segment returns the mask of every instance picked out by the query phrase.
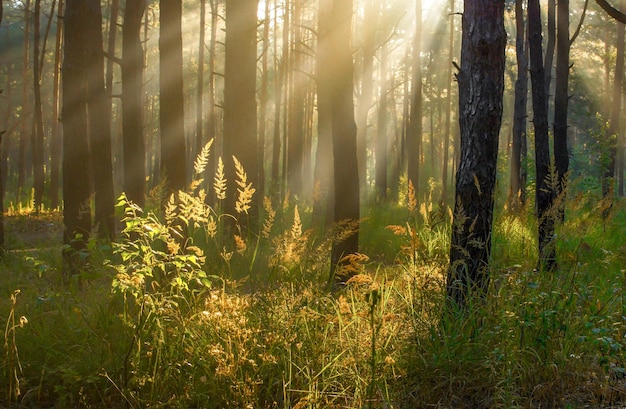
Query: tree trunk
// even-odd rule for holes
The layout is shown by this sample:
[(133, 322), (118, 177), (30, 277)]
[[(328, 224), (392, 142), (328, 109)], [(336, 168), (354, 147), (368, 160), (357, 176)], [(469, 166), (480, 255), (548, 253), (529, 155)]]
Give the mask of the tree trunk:
[[(257, 135), (256, 76), (257, 0), (239, 0), (235, 2), (230, 1), (226, 3), (225, 79), (224, 88), (224, 157), (230, 163), (234, 155), (241, 163), (253, 188), (258, 189)], [(253, 222), (258, 212), (258, 201), (254, 197), (248, 216), (236, 211), (237, 189), (235, 172), (231, 165), (227, 166), (226, 178), (229, 182), (226, 209), (227, 213), (238, 217), (240, 224), (246, 225), (246, 218)]]
[(509, 207), (515, 214), (525, 207), (525, 180), (522, 179), (522, 167), (526, 166), (525, 156), (522, 156), (522, 141), (526, 139), (527, 115), (526, 111), (528, 94), (528, 65), (525, 51), (526, 39), (526, 34), (523, 7), (523, 0), (516, 0), (515, 9), (516, 31), (517, 78), (515, 84), (514, 120), (513, 127), (511, 162), (511, 173), (509, 199)]
[(52, 118), (52, 127), (50, 145), (50, 205), (51, 209), (56, 209), (59, 205), (59, 189), (60, 171), (62, 147), (62, 134), (59, 120), (60, 78), (60, 73), (63, 31), (63, 17), (64, 0), (59, 0), (57, 8), (57, 29), (55, 43), (55, 56), (53, 70)]
[(388, 156), (387, 128), (388, 108), (388, 80), (387, 76), (388, 44), (386, 42), (381, 45), (380, 54), (380, 93), (378, 107), (377, 123), (376, 146), (375, 152), (376, 156), (376, 177), (375, 182), (377, 193), (377, 197), (379, 201), (385, 201), (387, 198), (387, 174), (388, 164), (387, 160)]
[(532, 93), (533, 119), (535, 135), (536, 187), (536, 201), (538, 224), (539, 267), (548, 270), (553, 270), (556, 266), (556, 254), (553, 241), (555, 218), (550, 211), (554, 202), (554, 187), (550, 180), (550, 154), (548, 130), (547, 100), (544, 69), (542, 58), (541, 14), (539, 0), (529, 0), (528, 7), (528, 15), (530, 58), (530, 68)]
[(88, 120), (92, 169), (95, 205), (95, 221), (101, 238), (113, 239), (115, 232), (115, 224), (114, 211), (115, 197), (113, 187), (113, 176), (111, 146), (111, 125), (110, 116), (102, 113), (110, 113), (110, 105), (105, 88), (104, 55), (103, 51), (102, 22), (100, 0), (84, 0), (88, 3), (87, 13), (84, 17), (85, 21), (86, 34), (90, 40), (86, 45), (87, 71), (87, 90)]
[(489, 284), (489, 258), (490, 254), (499, 134), (502, 119), (506, 36), (504, 28), (504, 2), (500, 0), (465, 0), (462, 22), (463, 32), (461, 54), (461, 66), (458, 74), (459, 94), (459, 120), (461, 135), (461, 157), (456, 176), (456, 199), (447, 283), (447, 294), (450, 308), (467, 309), (473, 297), (485, 297)]
[(28, 149), (30, 136), (28, 133), (28, 123), (26, 119), (31, 111), (29, 104), (29, 85), (28, 74), (30, 46), (30, 37), (31, 19), (30, 0), (24, 0), (24, 33), (22, 75), (22, 100), (20, 118), (21, 123), (17, 162), (18, 172), (18, 179), (16, 195), (16, 203), (20, 203), (22, 193), (25, 183), (27, 170), (26, 153)]
[(547, 37), (546, 50), (544, 64), (545, 92), (545, 102), (547, 106), (549, 106), (550, 92), (550, 88), (552, 76), (552, 70), (556, 39), (556, 16), (555, 18), (556, 10), (556, 0), (548, 0), (547, 7)]
[(259, 165), (259, 181), (258, 192), (262, 198), (265, 194), (265, 148), (267, 128), (268, 95), (269, 79), (268, 62), (269, 56), (271, 16), (270, 9), (270, 1), (265, 1), (263, 29), (263, 41), (261, 63), (261, 85), (259, 103), (259, 123), (257, 149), (257, 158)]
[[(284, 186), (281, 182), (281, 133), (281, 116), (282, 90), (285, 68), (285, 50), (283, 50), (283, 56), (279, 62), (277, 42), (278, 44), (278, 4), (276, 3), (274, 7), (274, 36), (276, 40), (274, 44), (275, 66), (274, 91), (275, 98), (274, 105), (274, 127), (273, 131), (271, 179), (272, 179), (271, 189), (273, 192), (272, 198), (275, 203), (279, 202), (282, 194), (281, 190)], [(283, 25), (283, 30), (287, 32), (287, 27)]]
[(334, 192), (332, 176), (334, 167), (333, 158), (332, 124), (331, 89), (332, 70), (329, 63), (331, 56), (330, 51), (330, 20), (332, 13), (332, 0), (319, 0), (318, 27), (317, 76), (318, 141), (317, 150), (315, 158), (314, 177), (315, 190), (313, 208), (313, 225), (321, 228), (329, 226), (333, 220), (334, 204)]
[(206, 0), (200, 0), (200, 13), (198, 51), (198, 67), (196, 93), (195, 132), (195, 141), (194, 158), (200, 153), (205, 143), (203, 132), (204, 128), (204, 87), (205, 89), (204, 78), (205, 52), (205, 31), (206, 19)]
[(166, 185), (169, 191), (184, 190), (187, 183), (186, 166), (186, 155), (184, 121), (183, 69), (182, 34), (182, 0), (160, 0), (160, 19), (159, 52), (160, 74), (159, 87), (160, 91), (159, 106), (160, 130), (161, 174), (165, 175), (167, 179)]
[(121, 64), (122, 84), (122, 126), (123, 140), (124, 188), (128, 199), (140, 207), (144, 207), (146, 179), (145, 163), (146, 159), (146, 148), (144, 138), (143, 83), (143, 51), (140, 38), (141, 24), (146, 4), (145, 0), (127, 0), (124, 12), (124, 18), (122, 36), (122, 60)]
[(32, 151), (33, 180), (34, 200), (34, 210), (37, 215), (41, 209), (43, 204), (44, 176), (44, 144), (43, 117), (41, 95), (41, 66), (39, 61), (39, 57), (41, 53), (40, 40), (41, 36), (40, 27), (41, 0), (35, 0), (34, 9), (34, 24), (33, 57), (32, 61), (33, 67), (34, 114), (34, 121), (33, 132), (31, 141)]
[[(347, 221), (358, 224), (360, 218), (359, 199), (359, 182), (356, 139), (357, 133), (354, 115), (353, 86), (353, 69), (352, 54), (350, 44), (353, 7), (353, 0), (334, 0), (332, 9), (330, 39), (329, 43), (331, 59), (327, 62), (334, 77), (331, 92), (332, 131), (334, 170), (334, 197), (342, 200), (335, 200), (334, 215), (334, 221), (338, 228), (340, 223)], [(358, 252), (358, 228), (347, 237), (337, 238), (332, 242), (331, 259), (331, 282), (333, 283), (346, 278), (335, 274), (344, 257)]]
[(365, 189), (367, 184), (367, 158), (368, 132), (369, 128), (368, 123), (370, 109), (372, 105), (373, 93), (373, 64), (377, 46), (376, 41), (380, 8), (377, 0), (365, 0), (363, 6), (365, 10), (364, 12), (362, 50), (362, 56), (360, 78), (360, 95), (356, 114), (357, 132), (357, 156), (359, 171), (359, 180), (361, 184), (360, 189)]
[(442, 191), (440, 203), (445, 206), (447, 202), (448, 177), (449, 155), (451, 133), (452, 90), (452, 72), (454, 49), (454, 31), (455, 33), (454, 22), (455, 0), (451, 0), (450, 5), (450, 25), (449, 50), (447, 68), (447, 98), (446, 117), (442, 167)]
[(555, 77), (555, 94), (553, 130), (555, 166), (557, 179), (555, 196), (558, 209), (559, 220), (564, 222), (564, 216), (565, 196), (569, 166), (569, 158), (567, 134), (568, 127), (569, 77), (569, 57), (570, 49), (569, 26), (569, 0), (559, 0), (557, 19), (557, 55)]
[(614, 80), (612, 88), (611, 108), (609, 125), (607, 132), (606, 144), (608, 145), (608, 165), (605, 170), (602, 184), (603, 194), (604, 198), (612, 198), (614, 194), (614, 190), (617, 173), (617, 167), (618, 139), (620, 131), (620, 120), (622, 92), (622, 86), (624, 74), (624, 51), (625, 25), (620, 22), (616, 22), (617, 26), (616, 45), (616, 60), (615, 65)]
[(79, 252), (85, 250), (88, 236), (91, 230), (89, 150), (87, 120), (87, 66), (85, 45), (88, 37), (85, 25), (88, 3), (84, 0), (67, 0), (64, 16), (65, 42), (62, 74), (63, 94), (63, 167), (64, 237), (63, 263), (66, 274), (76, 274), (84, 261)]
[(416, 24), (412, 47), (413, 49), (410, 108), (409, 118), (406, 135), (407, 175), (408, 186), (412, 186), (415, 192), (419, 192), (420, 149), (422, 136), (422, 72), (421, 65), (422, 33), (422, 0), (416, 0), (415, 13), (415, 18)]

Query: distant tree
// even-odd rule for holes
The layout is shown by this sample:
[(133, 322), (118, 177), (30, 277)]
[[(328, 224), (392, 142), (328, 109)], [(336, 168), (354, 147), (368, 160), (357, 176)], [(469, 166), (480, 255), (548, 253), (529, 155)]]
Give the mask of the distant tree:
[(387, 132), (389, 80), (387, 71), (388, 69), (388, 45), (385, 41), (380, 48), (380, 88), (376, 131), (375, 158), (375, 182), (377, 198), (380, 202), (386, 200), (387, 196), (388, 147)]
[(447, 66), (446, 75), (446, 85), (447, 89), (445, 123), (442, 168), (442, 189), (440, 203), (444, 205), (447, 203), (448, 197), (447, 191), (448, 189), (448, 176), (449, 156), (450, 144), (452, 129), (451, 112), (452, 114), (452, 75), (454, 50), (455, 28), (454, 20), (455, 16), (455, 0), (450, 0), (449, 25), (449, 45)]
[(33, 68), (33, 84), (34, 104), (33, 129), (31, 137), (32, 162), (33, 170), (34, 209), (37, 214), (42, 207), (43, 203), (45, 173), (44, 168), (44, 130), (41, 91), (41, 71), (42, 65), (40, 65), (41, 43), (40, 16), (41, 18), (41, 0), (35, 0), (33, 19), (33, 56), (32, 60)]
[(60, 80), (60, 75), (63, 31), (63, 18), (64, 0), (59, 0), (57, 7), (55, 46), (55, 52), (53, 70), (52, 116), (52, 127), (50, 137), (50, 181), (49, 185), (50, 207), (55, 210), (59, 205), (59, 195), (61, 158), (62, 146), (62, 136), (59, 118)]
[(317, 151), (315, 156), (314, 177), (314, 184), (317, 191), (314, 195), (313, 212), (313, 221), (315, 225), (321, 227), (330, 225), (333, 221), (334, 205), (334, 186), (332, 178), (334, 174), (332, 131), (332, 114), (331, 101), (332, 79), (332, 67), (327, 62), (331, 60), (330, 37), (332, 6), (333, 0), (319, 0), (317, 65), (316, 72), (318, 123), (318, 138)]
[(183, 64), (182, 37), (182, 0), (160, 0), (160, 9), (159, 60), (160, 74), (159, 87), (160, 91), (159, 102), (161, 171), (167, 178), (167, 186), (169, 190), (174, 191), (183, 190), (187, 184), (186, 168), (187, 170), (184, 125)]
[[(330, 58), (328, 62), (332, 75), (332, 88), (330, 93), (332, 120), (331, 124), (332, 130), (334, 170), (334, 195), (335, 199), (334, 214), (334, 220), (337, 225), (345, 222), (358, 223), (360, 218), (359, 199), (359, 177), (358, 173), (356, 137), (357, 133), (354, 111), (353, 90), (353, 79), (354, 73), (351, 48), (350, 46), (353, 4), (353, 0), (334, 0), (330, 18), (331, 24), (329, 36)], [(333, 241), (331, 253), (331, 280), (342, 279), (335, 275), (335, 270), (341, 263), (343, 258), (358, 251), (358, 229), (348, 237), (344, 237)]]
[(124, 11), (124, 18), (122, 30), (122, 59), (121, 64), (122, 86), (122, 122), (123, 160), (124, 176), (123, 189), (129, 199), (140, 207), (144, 207), (146, 178), (145, 162), (146, 158), (146, 148), (144, 138), (143, 85), (143, 50), (140, 37), (141, 23), (146, 5), (146, 0), (127, 0)]
[(64, 18), (65, 38), (62, 74), (63, 94), (62, 116), (63, 120), (63, 198), (64, 242), (66, 246), (63, 252), (64, 271), (68, 274), (76, 273), (83, 262), (79, 252), (84, 250), (91, 227), (90, 194), (90, 174), (87, 117), (87, 63), (85, 59), (87, 52), (85, 48), (88, 38), (88, 30), (85, 26), (87, 10), (91, 5), (86, 0), (67, 0)]
[[(236, 156), (243, 166), (247, 174), (248, 183), (252, 183), (253, 188), (258, 188), (257, 137), (256, 71), (257, 49), (257, 0), (226, 1), (225, 77), (224, 81), (224, 154), (226, 162), (232, 164), (232, 156)], [(227, 197), (226, 210), (233, 215), (238, 215), (235, 206), (237, 188), (234, 168), (231, 164), (227, 170), (228, 189), (230, 193)], [(250, 212), (252, 221), (257, 213), (258, 202), (254, 200)], [(245, 223), (245, 219), (241, 217), (240, 222)]]
[(539, 0), (529, 0), (528, 5), (529, 46), (530, 54), (530, 69), (532, 93), (533, 117), (535, 136), (536, 195), (536, 200), (538, 223), (538, 233), (539, 265), (544, 269), (551, 270), (556, 267), (556, 250), (553, 242), (555, 218), (550, 212), (554, 203), (555, 195), (553, 184), (549, 182), (550, 170), (550, 153), (548, 129), (548, 108), (545, 82), (544, 65), (542, 58), (542, 46), (541, 13)]
[(500, 0), (465, 0), (462, 24), (461, 66), (458, 74), (459, 94), (459, 119), (461, 135), (461, 159), (456, 176), (456, 200), (450, 254), (450, 263), (447, 279), (447, 297), (452, 308), (466, 309), (471, 298), (485, 296), (489, 283), (489, 270), (499, 134), (502, 119), (503, 101), (506, 34), (504, 27), (504, 2)]
[(302, 24), (303, 0), (292, 0), (292, 21), (289, 27), (292, 32), (291, 36), (293, 43), (291, 47), (289, 66), (288, 86), (288, 118), (286, 144), (287, 184), (290, 193), (298, 196), (303, 193), (304, 176), (303, 172), (305, 120), (305, 94), (306, 77), (304, 65), (304, 45), (302, 37), (303, 28)]
[(509, 199), (508, 198), (509, 207), (513, 212), (517, 212), (524, 207), (526, 198), (525, 192), (526, 188), (525, 172), (522, 168), (526, 168), (525, 158), (522, 154), (522, 149), (526, 138), (527, 116), (528, 80), (528, 65), (526, 53), (526, 46), (527, 40), (523, 7), (524, 0), (515, 0), (516, 41), (517, 77), (514, 90), (515, 94), (513, 128), (511, 156), (511, 173)]
[(415, 31), (413, 35), (412, 48), (412, 71), (410, 95), (410, 103), (408, 107), (410, 115), (406, 132), (407, 176), (408, 184), (413, 186), (416, 192), (419, 192), (419, 175), (420, 158), (421, 154), (420, 150), (422, 137), (422, 70), (421, 66), (422, 34), (422, 0), (416, 0), (415, 9)]

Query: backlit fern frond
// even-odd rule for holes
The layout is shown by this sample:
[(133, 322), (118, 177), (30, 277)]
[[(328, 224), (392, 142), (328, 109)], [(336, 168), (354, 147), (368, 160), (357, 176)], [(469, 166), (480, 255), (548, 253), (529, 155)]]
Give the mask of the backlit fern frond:
[(415, 188), (411, 180), (409, 180), (408, 191), (408, 209), (411, 214), (415, 213), (417, 209), (417, 201)]
[(210, 150), (213, 143), (213, 139), (211, 139), (202, 149), (200, 153), (194, 162), (194, 170), (196, 176), (204, 172), (208, 163), (209, 158), (210, 154)]
[(177, 216), (177, 207), (176, 200), (174, 194), (171, 194), (165, 206), (165, 218), (168, 224), (171, 224), (173, 221)]
[(263, 225), (262, 236), (264, 238), (269, 238), (271, 233), (272, 228), (275, 220), (276, 213), (272, 206), (271, 199), (265, 195), (263, 203), (263, 207), (267, 214), (267, 216), (264, 221)]
[(302, 235), (302, 225), (298, 209), (298, 208), (297, 204), (294, 209), (294, 221), (291, 230), (291, 234), (294, 239), (299, 239)]
[(216, 196), (217, 200), (224, 200), (226, 197), (226, 184), (227, 180), (225, 176), (224, 169), (224, 165), (223, 161), (220, 156), (218, 159), (218, 164), (215, 177), (214, 178), (214, 189)]

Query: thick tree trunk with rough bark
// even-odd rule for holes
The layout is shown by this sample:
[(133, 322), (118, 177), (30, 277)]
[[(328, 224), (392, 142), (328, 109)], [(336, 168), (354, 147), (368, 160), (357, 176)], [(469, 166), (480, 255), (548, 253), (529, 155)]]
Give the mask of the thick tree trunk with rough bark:
[(143, 82), (143, 50), (140, 37), (141, 23), (146, 5), (145, 0), (127, 0), (124, 12), (124, 18), (122, 36), (122, 59), (121, 63), (122, 85), (122, 119), (124, 178), (123, 188), (129, 200), (143, 208), (145, 198), (146, 174), (145, 166), (146, 154), (146, 148), (144, 140)]
[(553, 241), (555, 221), (555, 215), (551, 211), (554, 201), (554, 189), (549, 179), (550, 175), (550, 153), (548, 129), (547, 99), (545, 83), (544, 65), (542, 59), (541, 13), (539, 0), (529, 0), (528, 7), (528, 15), (530, 58), (530, 69), (532, 93), (533, 117), (535, 136), (536, 188), (536, 201), (538, 224), (539, 267), (550, 271), (556, 267), (556, 254)]
[(490, 254), (499, 134), (502, 119), (506, 36), (504, 28), (504, 2), (500, 0), (464, 0), (463, 29), (460, 70), (458, 74), (459, 94), (459, 115), (461, 135), (461, 157), (456, 176), (456, 199), (447, 283), (447, 294), (451, 308), (466, 309), (473, 298), (485, 296), (489, 283), (489, 258)]

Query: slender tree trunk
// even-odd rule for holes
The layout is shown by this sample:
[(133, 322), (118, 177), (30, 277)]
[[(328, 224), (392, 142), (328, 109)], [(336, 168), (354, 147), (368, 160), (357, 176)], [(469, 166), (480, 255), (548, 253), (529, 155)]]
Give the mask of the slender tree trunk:
[(446, 119), (445, 124), (442, 169), (442, 191), (440, 203), (444, 206), (447, 202), (447, 200), (449, 155), (451, 132), (452, 90), (452, 73), (454, 49), (454, 39), (455, 29), (454, 20), (455, 0), (450, 0), (450, 24), (449, 51), (446, 76), (447, 80), (447, 96)]
[(90, 177), (88, 132), (87, 121), (87, 75), (85, 41), (87, 37), (85, 24), (88, 4), (85, 0), (67, 0), (64, 16), (65, 41), (62, 73), (63, 93), (63, 164), (64, 240), (63, 261), (65, 274), (76, 274), (84, 261), (79, 253), (85, 250), (87, 239), (91, 229), (90, 192)]
[(28, 149), (28, 143), (30, 136), (28, 133), (28, 125), (27, 118), (31, 111), (29, 100), (29, 84), (28, 73), (30, 50), (30, 37), (31, 19), (30, 0), (24, 0), (24, 32), (23, 53), (22, 76), (22, 101), (20, 117), (21, 124), (17, 163), (18, 171), (18, 179), (16, 195), (16, 202), (20, 203), (20, 197), (25, 185), (27, 169), (26, 158), (26, 152)]
[[(332, 9), (330, 39), (329, 43), (332, 58), (328, 62), (331, 67), (334, 77), (331, 93), (332, 129), (333, 149), (335, 198), (342, 200), (335, 200), (334, 220), (337, 227), (341, 223), (347, 221), (358, 224), (360, 219), (359, 198), (359, 180), (357, 158), (357, 132), (354, 114), (353, 87), (353, 77), (354, 73), (350, 43), (352, 22), (353, 0), (334, 0)], [(356, 226), (348, 237), (337, 238), (332, 242), (331, 259), (331, 281), (335, 283), (345, 278), (336, 273), (336, 268), (343, 264), (344, 257), (358, 252), (359, 235)]]
[(539, 0), (529, 0), (528, 9), (529, 42), (530, 48), (530, 67), (532, 94), (533, 120), (535, 135), (536, 190), (536, 200), (538, 224), (539, 267), (548, 270), (556, 269), (556, 253), (553, 241), (554, 233), (555, 217), (550, 211), (554, 202), (554, 189), (549, 182), (550, 170), (550, 153), (548, 131), (547, 99), (545, 83), (544, 66), (542, 60), (541, 14)]
[[(207, 97), (207, 113), (206, 117), (207, 135), (207, 139), (214, 139), (213, 150), (214, 154), (209, 157), (208, 169), (214, 172), (217, 166), (217, 160), (221, 153), (221, 147), (222, 141), (218, 129), (218, 124), (216, 112), (215, 87), (215, 77), (217, 34), (219, 13), (217, 0), (209, 0), (211, 12), (211, 26), (209, 44), (208, 66), (207, 68), (208, 80), (206, 85)], [(208, 197), (211, 203), (215, 199), (214, 194), (214, 189), (208, 189)]]
[(331, 85), (332, 73), (329, 61), (331, 61), (330, 38), (330, 20), (332, 13), (332, 0), (319, 0), (318, 30), (317, 75), (318, 140), (314, 173), (314, 185), (319, 194), (314, 194), (313, 215), (314, 225), (320, 227), (329, 226), (333, 220), (334, 206), (334, 185), (332, 177), (334, 173), (332, 129)]
[(473, 297), (485, 298), (489, 284), (489, 266), (499, 135), (502, 117), (503, 103), (506, 33), (504, 29), (504, 2), (500, 0), (465, 0), (462, 21), (463, 32), (461, 54), (461, 66), (458, 74), (459, 94), (459, 121), (461, 133), (461, 159), (456, 176), (456, 199), (447, 283), (447, 294), (450, 307), (465, 310)]
[(515, 9), (516, 31), (517, 78), (515, 84), (514, 120), (513, 127), (511, 162), (511, 173), (509, 199), (509, 207), (512, 212), (518, 212), (525, 207), (525, 192), (526, 188), (525, 183), (522, 179), (522, 166), (526, 166), (525, 158), (522, 154), (522, 141), (526, 139), (527, 114), (526, 110), (528, 93), (528, 65), (525, 51), (526, 39), (526, 35), (523, 6), (523, 0), (516, 0)]
[(388, 187), (387, 183), (388, 155), (387, 127), (388, 113), (388, 80), (387, 76), (388, 44), (386, 42), (381, 45), (380, 54), (380, 92), (378, 108), (376, 148), (375, 150), (376, 156), (376, 177), (375, 181), (378, 199), (382, 201), (386, 200)]
[(261, 60), (261, 84), (259, 104), (259, 120), (257, 148), (257, 155), (259, 166), (259, 182), (258, 191), (261, 196), (265, 196), (265, 148), (267, 128), (268, 95), (269, 79), (268, 62), (269, 56), (271, 16), (270, 9), (270, 0), (265, 1), (263, 29), (263, 46)]
[(546, 103), (549, 108), (550, 92), (550, 88), (552, 76), (552, 69), (555, 49), (556, 41), (556, 0), (548, 0), (547, 9), (547, 39), (544, 66), (545, 89)]
[[(237, 157), (247, 174), (247, 180), (255, 190), (258, 186), (257, 137), (256, 74), (257, 0), (239, 0), (235, 2), (230, 1), (226, 3), (226, 41), (224, 99), (224, 156), (230, 163), (233, 156)], [(248, 216), (236, 211), (237, 189), (235, 172), (232, 166), (227, 166), (226, 176), (230, 184), (228, 188), (229, 194), (226, 201), (226, 209), (228, 213), (238, 217), (240, 224), (246, 225), (246, 218), (254, 223), (258, 210), (258, 201), (254, 197)]]
[(87, 38), (91, 39), (86, 46), (87, 70), (87, 88), (88, 120), (90, 143), (92, 171), (95, 205), (95, 221), (100, 237), (110, 239), (114, 238), (115, 230), (114, 207), (115, 197), (113, 187), (113, 176), (111, 146), (111, 124), (110, 117), (102, 113), (110, 113), (110, 106), (105, 87), (105, 78), (102, 27), (102, 14), (99, 0), (83, 0), (88, 3), (87, 12), (84, 18)]
[(140, 36), (142, 19), (146, 5), (145, 0), (127, 0), (124, 12), (124, 18), (122, 36), (122, 61), (121, 65), (122, 83), (122, 121), (123, 143), (124, 180), (123, 187), (129, 200), (141, 207), (144, 207), (146, 178), (145, 162), (146, 158), (146, 147), (144, 139), (143, 82), (143, 51)]
[(59, 189), (62, 143), (62, 135), (59, 118), (60, 80), (60, 73), (63, 38), (63, 14), (64, 0), (59, 0), (57, 8), (57, 20), (56, 25), (55, 54), (53, 70), (52, 118), (52, 125), (50, 147), (50, 205), (51, 209), (56, 209), (59, 205)]
[(557, 179), (556, 184), (556, 201), (555, 203), (558, 207), (558, 214), (560, 222), (564, 221), (565, 213), (565, 198), (569, 165), (569, 157), (567, 133), (568, 128), (569, 76), (569, 57), (570, 49), (569, 26), (569, 0), (559, 0), (557, 19), (557, 55), (555, 77), (555, 92), (554, 115), (553, 131), (554, 143), (554, 154)]
[(200, 153), (205, 143), (204, 138), (204, 89), (205, 87), (204, 80), (205, 50), (206, 0), (200, 0), (200, 13), (198, 51), (198, 67), (196, 93), (195, 134), (195, 148), (194, 157)]
[(360, 78), (360, 95), (356, 114), (357, 128), (357, 157), (359, 169), (359, 180), (361, 184), (360, 189), (365, 190), (367, 183), (367, 158), (368, 132), (369, 128), (368, 123), (370, 109), (372, 105), (373, 93), (373, 64), (377, 46), (376, 42), (379, 16), (379, 6), (377, 0), (366, 0), (364, 3), (365, 12), (363, 24), (363, 30), (362, 55)]
[(419, 149), (421, 145), (422, 133), (422, 72), (421, 65), (422, 33), (422, 0), (416, 0), (415, 11), (415, 19), (416, 23), (412, 46), (413, 50), (412, 66), (410, 116), (406, 136), (407, 162), (407, 175), (408, 185), (413, 187), (415, 193), (419, 192), (420, 163), (419, 162), (420, 154)]
[(159, 100), (161, 171), (167, 178), (167, 186), (170, 191), (184, 190), (187, 182), (186, 167), (186, 155), (184, 121), (183, 69), (182, 52), (182, 0), (160, 0), (160, 20), (161, 28), (159, 38), (159, 50), (160, 78), (159, 82), (160, 96)]
[(293, 41), (290, 55), (291, 61), (290, 68), (289, 95), (289, 116), (287, 138), (287, 181), (290, 192), (295, 195), (301, 195), (303, 190), (303, 158), (304, 122), (305, 88), (306, 80), (305, 76), (303, 62), (302, 25), (301, 21), (302, 15), (302, 0), (293, 0), (293, 11), (291, 28)]
[(39, 213), (43, 205), (44, 175), (44, 143), (43, 120), (41, 93), (41, 76), (39, 58), (41, 52), (40, 41), (41, 36), (40, 27), (41, 0), (35, 0), (34, 9), (34, 24), (33, 57), (32, 61), (33, 65), (34, 116), (34, 123), (31, 143), (32, 149), (33, 183), (34, 191), (34, 209), (35, 213)]
[[(608, 158), (608, 165), (605, 171), (602, 186), (604, 198), (612, 198), (614, 194), (615, 183), (617, 174), (616, 162), (618, 150), (618, 139), (620, 132), (620, 121), (622, 93), (622, 86), (624, 74), (624, 52), (625, 24), (616, 21), (617, 26), (616, 47), (616, 57), (614, 79), (612, 90), (611, 107), (609, 125), (607, 132)], [(626, 3), (624, 0), (622, 4)]]
[[(285, 68), (285, 50), (283, 50), (283, 57), (278, 62), (278, 49), (277, 45), (278, 41), (278, 5), (276, 2), (274, 10), (274, 36), (277, 41), (274, 41), (275, 69), (276, 75), (274, 79), (274, 92), (275, 98), (274, 105), (275, 109), (274, 114), (274, 124), (272, 150), (272, 166), (271, 171), (273, 198), (275, 203), (280, 201), (283, 185), (281, 182), (281, 176), (280, 172), (281, 168), (281, 106), (283, 93), (282, 90)], [(286, 31), (287, 27), (283, 26), (283, 30)]]

